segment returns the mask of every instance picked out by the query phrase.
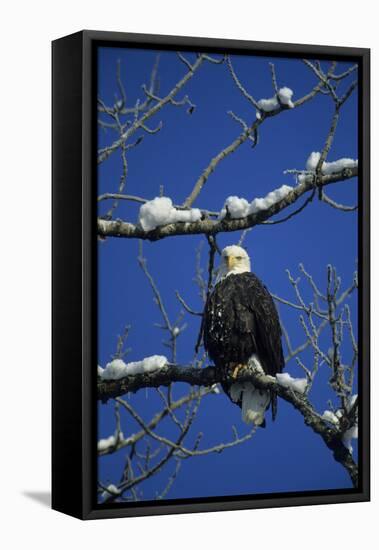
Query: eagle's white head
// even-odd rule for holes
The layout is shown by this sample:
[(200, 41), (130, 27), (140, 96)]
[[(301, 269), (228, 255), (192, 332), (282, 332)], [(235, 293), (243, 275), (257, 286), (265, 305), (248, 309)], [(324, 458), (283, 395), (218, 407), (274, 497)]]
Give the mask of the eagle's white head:
[(232, 274), (238, 274), (251, 271), (250, 259), (245, 249), (242, 248), (242, 247), (235, 245), (225, 247), (222, 251), (221, 258), (221, 262), (216, 282), (218, 282), (224, 278)]

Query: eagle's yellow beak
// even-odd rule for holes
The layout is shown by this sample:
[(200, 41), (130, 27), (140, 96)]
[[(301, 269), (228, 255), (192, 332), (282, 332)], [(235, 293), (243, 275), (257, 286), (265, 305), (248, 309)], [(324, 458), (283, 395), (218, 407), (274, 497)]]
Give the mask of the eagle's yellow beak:
[(227, 256), (226, 258), (226, 262), (228, 270), (229, 271), (233, 269), (238, 262), (238, 261), (235, 256)]

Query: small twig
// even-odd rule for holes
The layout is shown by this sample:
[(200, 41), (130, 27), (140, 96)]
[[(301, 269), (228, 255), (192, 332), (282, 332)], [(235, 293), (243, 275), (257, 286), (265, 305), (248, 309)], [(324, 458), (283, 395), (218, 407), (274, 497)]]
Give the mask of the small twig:
[[(139, 105), (136, 106), (135, 111), (137, 117), (134, 122), (124, 133), (120, 138), (116, 140), (104, 150), (98, 153), (98, 160), (97, 158), (98, 165), (104, 161), (125, 142), (152, 117), (162, 109), (167, 104), (172, 102), (178, 93), (187, 83), (190, 80), (197, 70), (202, 65), (204, 58), (200, 55), (192, 67), (192, 70), (187, 72), (175, 85), (167, 95), (158, 101), (138, 119), (138, 116), (141, 110)], [(144, 90), (147, 91), (149, 97), (156, 94), (149, 90), (145, 87)]]
[(358, 65), (357, 64), (352, 66), (344, 72), (338, 75), (332, 74), (329, 75), (329, 78), (336, 81), (341, 80), (345, 78), (358, 69)]
[(188, 305), (181, 296), (178, 291), (175, 291), (176, 296), (181, 304), (182, 304), (186, 311), (192, 315), (198, 316), (202, 316), (203, 314), (204, 313), (195, 311), (191, 308)]
[(322, 196), (322, 201), (326, 203), (334, 208), (342, 211), (349, 212), (355, 211), (358, 209), (358, 205), (350, 206), (335, 202), (335, 201), (326, 195), (325, 191), (323, 191)]
[(259, 111), (260, 111), (259, 107), (257, 102), (251, 94), (250, 95), (240, 81), (235, 72), (229, 55), (225, 55), (226, 65), (237, 87), (244, 97)]
[(294, 217), (305, 209), (307, 205), (311, 203), (313, 199), (315, 194), (315, 190), (314, 189), (311, 193), (300, 207), (292, 212), (288, 215), (283, 218), (275, 220), (267, 220), (263, 222), (262, 221), (262, 225), (273, 225), (283, 223)]
[(271, 72), (273, 87), (276, 95), (277, 95), (279, 91), (278, 88), (276, 76), (275, 66), (273, 62), (272, 64), (271, 61), (269, 64)]
[(118, 87), (121, 95), (121, 106), (117, 109), (120, 110), (126, 105), (126, 94), (124, 86), (121, 79), (121, 63), (120, 58), (117, 62), (116, 72), (117, 84)]
[(139, 240), (139, 251), (138, 262), (142, 270), (145, 274), (148, 280), (153, 291), (156, 302), (160, 310), (165, 323), (165, 327), (172, 333), (172, 326), (166, 310), (164, 306), (162, 298), (157, 286), (152, 276), (147, 268), (147, 260), (143, 256), (143, 242)]
[(193, 70), (193, 68), (190, 62), (179, 52), (177, 52), (177, 54), (181, 62), (184, 63), (188, 70), (192, 72)]

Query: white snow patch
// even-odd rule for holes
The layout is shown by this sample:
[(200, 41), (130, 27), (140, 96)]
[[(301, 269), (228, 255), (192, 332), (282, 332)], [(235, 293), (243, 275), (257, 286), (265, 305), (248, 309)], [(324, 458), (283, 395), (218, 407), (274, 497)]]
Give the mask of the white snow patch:
[(293, 101), (292, 103), (293, 90), (287, 87), (284, 87), (279, 89), (278, 94), (280, 101), (282, 104), (287, 105), (291, 108), (295, 107), (294, 106)]
[(351, 453), (353, 452), (352, 441), (352, 439), (357, 439), (358, 437), (358, 427), (359, 426), (355, 425), (350, 428), (343, 434), (342, 441), (344, 445), (349, 451)]
[(104, 370), (100, 365), (98, 365), (97, 370), (98, 377), (99, 376), (101, 377)]
[(290, 186), (286, 185), (282, 185), (281, 187), (272, 191), (264, 198), (257, 198), (253, 200), (251, 204), (249, 213), (255, 213), (261, 210), (266, 210), (271, 206), (284, 198), (289, 192), (294, 189)]
[[(267, 99), (261, 99), (257, 102), (260, 110), (267, 112), (271, 112), (277, 108), (282, 104), (286, 105), (291, 108), (295, 107), (292, 101), (293, 92), (290, 88), (286, 87), (278, 89), (278, 97), (275, 95), (274, 97)], [(257, 118), (261, 118), (259, 117), (257, 112)]]
[[(344, 445), (349, 451), (351, 453), (353, 452), (352, 439), (358, 439), (358, 426), (359, 425), (355, 424), (344, 432), (342, 436), (342, 441)], [(339, 420), (343, 415), (344, 412), (343, 409), (339, 409), (334, 413), (328, 410), (325, 410), (322, 416), (323, 419), (337, 425), (339, 424)], [(349, 413), (357, 398), (356, 393), (349, 398), (346, 409)]]
[(258, 102), (258, 107), (262, 110), (266, 112), (269, 112), (275, 110), (279, 105), (278, 101), (276, 96), (273, 97), (268, 99), (260, 99)]
[(224, 206), (221, 211), (219, 218), (223, 219), (226, 215), (228, 211), (232, 219), (239, 218), (243, 218), (251, 214), (253, 214), (263, 210), (266, 210), (274, 204), (283, 199), (293, 188), (287, 185), (284, 185), (279, 188), (272, 191), (263, 198), (255, 198), (250, 204), (246, 199), (235, 196), (229, 196), (226, 200)]
[(338, 425), (339, 421), (338, 417), (336, 414), (329, 410), (325, 410), (321, 418), (333, 424)]
[(227, 210), (225, 209), (227, 208), (232, 218), (242, 218), (248, 215), (250, 204), (245, 198), (241, 198), (237, 196), (229, 196), (226, 200), (222, 212), (226, 211), (225, 212), (224, 216)]
[(298, 393), (304, 394), (307, 386), (307, 378), (295, 378), (291, 377), (289, 373), (276, 373), (276, 379), (279, 384), (280, 385), (286, 388), (290, 388)]
[[(345, 446), (350, 452), (351, 453), (353, 452), (352, 443), (352, 439), (357, 439), (358, 437), (358, 426), (359, 425), (355, 424), (350, 428), (343, 434), (342, 441)], [(357, 398), (357, 394), (355, 394), (350, 397), (346, 407), (348, 412), (351, 410)]]
[(321, 155), (319, 152), (312, 152), (308, 158), (306, 162), (306, 170), (309, 171), (315, 171), (316, 168)]
[(101, 374), (102, 379), (109, 380), (117, 380), (127, 376), (154, 371), (163, 367), (169, 362), (165, 356), (155, 355), (143, 359), (143, 360), (134, 362), (126, 363), (120, 359), (115, 359), (106, 365), (106, 367)]
[(124, 438), (123, 432), (119, 432), (117, 437), (117, 433), (106, 438), (98, 440), (97, 445), (97, 449), (98, 451), (102, 451), (106, 450), (111, 447), (111, 448), (115, 446), (118, 441), (122, 441)]
[(350, 411), (353, 406), (354, 405), (356, 400), (358, 396), (359, 395), (355, 394), (351, 396), (350, 395), (347, 406), (347, 410)]
[[(322, 166), (321, 173), (324, 175), (329, 175), (334, 173), (338, 173), (346, 169), (350, 169), (354, 168), (358, 166), (358, 161), (350, 158), (342, 158), (335, 161), (330, 162), (324, 161)], [(317, 165), (321, 156), (321, 152), (312, 152), (309, 156), (306, 162), (306, 172), (297, 175), (297, 179), (299, 184), (304, 183), (307, 177), (311, 175), (315, 172)]]
[(103, 491), (101, 495), (101, 497), (105, 500), (109, 499), (110, 497), (116, 495), (118, 495), (122, 492), (113, 484), (109, 484), (107, 487), (107, 491)]
[(126, 363), (120, 359), (115, 359), (110, 362), (105, 367), (100, 374), (102, 379), (114, 379), (114, 380), (122, 378), (128, 374), (126, 371), (127, 367)]
[[(358, 160), (354, 160), (350, 158), (342, 158), (332, 162), (328, 162), (324, 161), (321, 172), (326, 175), (342, 171), (343, 169), (350, 168), (354, 168), (358, 166)], [(321, 156), (321, 152), (312, 152), (308, 158), (306, 164), (306, 170), (311, 172), (315, 171)]]
[(199, 209), (179, 210), (174, 207), (172, 201), (169, 197), (157, 197), (152, 200), (147, 202), (140, 207), (138, 223), (145, 231), (150, 231), (160, 226), (172, 223), (181, 222), (193, 222), (201, 220), (201, 212)]

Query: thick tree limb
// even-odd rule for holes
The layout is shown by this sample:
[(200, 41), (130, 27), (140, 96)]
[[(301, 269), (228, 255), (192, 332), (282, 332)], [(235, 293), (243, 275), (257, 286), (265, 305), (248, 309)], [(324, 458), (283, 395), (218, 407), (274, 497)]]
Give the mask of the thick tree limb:
[[(242, 374), (237, 378), (239, 382), (251, 381), (256, 387), (273, 391), (299, 411), (303, 417), (305, 423), (316, 433), (321, 436), (327, 446), (332, 450), (334, 457), (348, 472), (355, 487), (358, 483), (358, 468), (348, 450), (344, 445), (341, 438), (342, 434), (338, 428), (330, 425), (314, 410), (307, 397), (279, 385), (274, 377), (250, 372), (246, 375)], [(191, 385), (207, 387), (222, 381), (236, 382), (234, 379), (224, 380), (222, 371), (212, 366), (201, 369), (190, 367), (181, 367), (177, 365), (168, 365), (154, 372), (136, 375), (113, 381), (98, 380), (98, 399), (104, 402), (111, 398), (118, 397), (128, 392), (135, 392), (141, 388), (167, 386), (173, 382), (183, 382)]]
[(143, 373), (116, 380), (103, 380), (99, 379), (97, 388), (98, 392), (98, 399), (104, 402), (111, 398), (118, 397), (129, 392), (135, 392), (141, 388), (152, 387), (167, 386), (173, 382), (184, 382), (191, 385), (204, 386), (210, 386), (220, 381), (220, 373), (213, 367), (209, 367), (201, 369), (193, 367), (184, 367), (176, 365), (168, 365), (160, 369), (149, 373)]
[[(314, 190), (314, 177), (311, 175), (304, 178), (304, 181), (295, 187), (281, 200), (274, 204), (269, 208), (239, 219), (230, 219), (214, 220), (206, 219), (195, 222), (187, 223), (180, 222), (161, 226), (151, 231), (145, 231), (140, 227), (131, 223), (120, 220), (109, 220), (98, 219), (98, 234), (104, 237), (137, 238), (146, 240), (155, 241), (168, 237), (180, 235), (188, 235), (201, 234), (212, 235), (222, 232), (231, 232), (246, 229), (261, 224), (273, 216), (295, 203), (302, 196), (309, 191)], [(358, 167), (350, 169), (346, 169), (341, 172), (337, 173), (320, 176), (317, 186), (321, 187), (356, 177), (358, 174)]]

